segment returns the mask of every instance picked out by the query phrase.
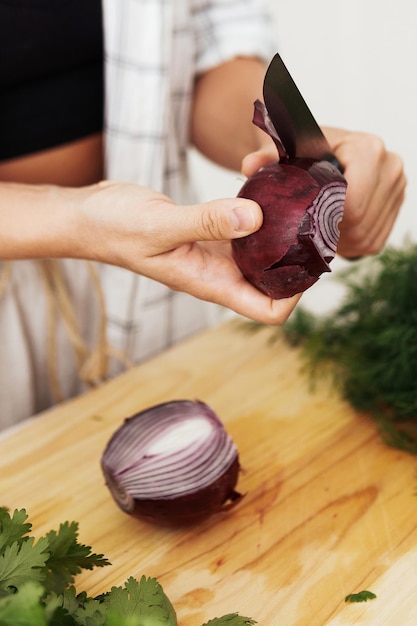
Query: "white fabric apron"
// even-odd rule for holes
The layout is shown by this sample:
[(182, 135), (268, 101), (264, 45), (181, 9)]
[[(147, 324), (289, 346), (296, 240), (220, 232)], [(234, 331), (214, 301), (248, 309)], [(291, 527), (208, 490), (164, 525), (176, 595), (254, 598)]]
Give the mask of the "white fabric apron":
[[(186, 203), (192, 200), (187, 187), (186, 149), (188, 140), (188, 122), (193, 80), (196, 74), (236, 55), (257, 55), (268, 59), (272, 51), (271, 43), (265, 35), (266, 20), (256, 0), (103, 0), (106, 56), (106, 178), (134, 182), (162, 191), (177, 201)], [(47, 368), (48, 327), (47, 320), (47, 302), (37, 264), (31, 261), (15, 261), (12, 265), (12, 279), (0, 301), (0, 429), (49, 407), (56, 401), (51, 391)], [(124, 352), (129, 359), (138, 362), (217, 321), (223, 313), (219, 308), (170, 290), (160, 284), (117, 267), (97, 266), (105, 296), (108, 318), (108, 341), (116, 350)], [(90, 346), (95, 339), (99, 320), (96, 292), (92, 287), (90, 275), (83, 261), (65, 260), (60, 262), (68, 286), (81, 334)], [(72, 349), (64, 325), (59, 323), (56, 337), (57, 371), (64, 398), (70, 398), (86, 389), (79, 379)], [(111, 374), (119, 372), (122, 366), (116, 359), (111, 365)]]

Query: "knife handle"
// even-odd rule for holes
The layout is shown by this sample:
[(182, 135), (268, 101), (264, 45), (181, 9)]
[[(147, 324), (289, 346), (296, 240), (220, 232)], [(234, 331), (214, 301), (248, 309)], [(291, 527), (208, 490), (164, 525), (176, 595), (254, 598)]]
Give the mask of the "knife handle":
[(336, 157), (337, 156), (332, 155), (329, 159), (329, 162), (334, 166), (343, 174), (344, 172), (344, 168)]

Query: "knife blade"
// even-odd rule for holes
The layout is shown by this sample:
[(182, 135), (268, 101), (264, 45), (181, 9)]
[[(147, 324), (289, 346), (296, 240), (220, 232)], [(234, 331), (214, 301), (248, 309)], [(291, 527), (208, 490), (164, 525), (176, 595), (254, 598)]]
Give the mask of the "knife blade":
[(343, 173), (343, 168), (331, 149), (324, 135), (279, 54), (277, 53), (271, 61), (264, 78), (263, 91), (264, 102), (270, 118), (290, 158), (311, 158), (329, 161)]

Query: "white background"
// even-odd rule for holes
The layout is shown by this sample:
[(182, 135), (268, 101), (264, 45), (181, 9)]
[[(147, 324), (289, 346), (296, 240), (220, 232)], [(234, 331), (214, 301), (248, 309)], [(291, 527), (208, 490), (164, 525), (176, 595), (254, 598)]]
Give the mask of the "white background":
[[(280, 53), (319, 123), (375, 133), (381, 137), (389, 149), (399, 153), (403, 159), (408, 180), (407, 197), (388, 243), (400, 247), (406, 237), (417, 241), (417, 185), (414, 173), (416, 167), (417, 111), (417, 4), (412, 0), (350, 0), (343, 2), (331, 0), (265, 0), (273, 15), (277, 49)], [(235, 195), (244, 181), (242, 177), (212, 165), (197, 155), (192, 156), (192, 169), (201, 201), (218, 197)], [(319, 282), (304, 294), (302, 301), (305, 306), (317, 312), (325, 312), (336, 305), (342, 293), (340, 287), (334, 279), (334, 272), (348, 264), (337, 258), (332, 264), (333, 272), (320, 278)]]

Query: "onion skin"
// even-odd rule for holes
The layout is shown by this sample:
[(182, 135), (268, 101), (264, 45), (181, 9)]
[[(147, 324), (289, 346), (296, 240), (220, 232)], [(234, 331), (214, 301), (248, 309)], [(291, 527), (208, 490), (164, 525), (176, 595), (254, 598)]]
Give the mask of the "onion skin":
[[(240, 468), (238, 451), (234, 443), (226, 432), (221, 421), (211, 408), (200, 401), (176, 400), (151, 407), (132, 416), (113, 434), (102, 456), (101, 465), (105, 479), (115, 501), (122, 510), (136, 518), (163, 526), (186, 526), (199, 523), (216, 513), (227, 510), (236, 504), (242, 496), (235, 490)], [(195, 442), (176, 444), (175, 450), (165, 450), (157, 445), (168, 433), (179, 434), (182, 425), (197, 424)]]
[(136, 518), (167, 527), (176, 527), (194, 525), (202, 522), (217, 512), (229, 510), (243, 496), (234, 490), (237, 483), (240, 468), (238, 458), (227, 468), (222, 476), (209, 486), (195, 493), (170, 499), (135, 499), (135, 505), (130, 514)]
[(274, 299), (286, 298), (305, 291), (315, 283), (323, 272), (331, 271), (329, 265), (336, 253), (339, 236), (338, 224), (342, 218), (347, 184), (339, 170), (329, 162), (303, 158), (284, 159), (263, 167), (247, 180), (237, 196), (254, 200), (260, 205), (263, 212), (263, 224), (258, 231), (248, 236), (232, 241), (233, 257), (246, 279), (259, 290)]

